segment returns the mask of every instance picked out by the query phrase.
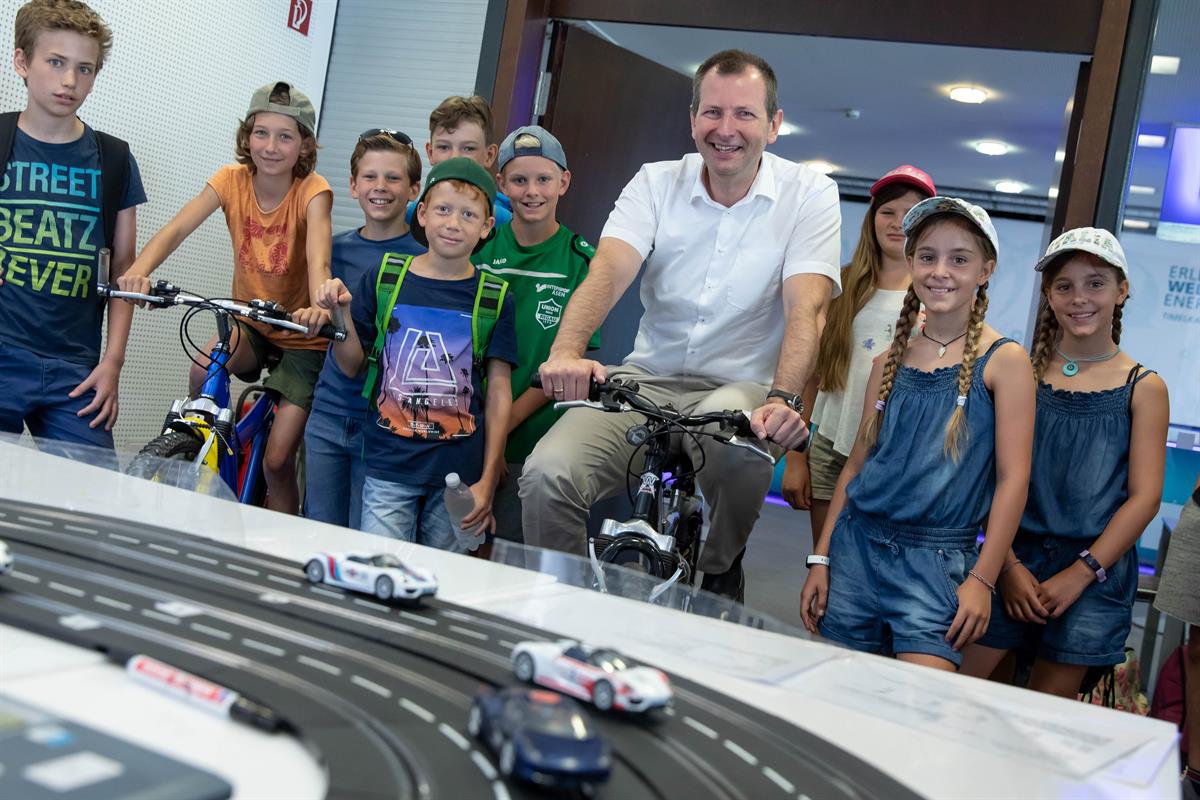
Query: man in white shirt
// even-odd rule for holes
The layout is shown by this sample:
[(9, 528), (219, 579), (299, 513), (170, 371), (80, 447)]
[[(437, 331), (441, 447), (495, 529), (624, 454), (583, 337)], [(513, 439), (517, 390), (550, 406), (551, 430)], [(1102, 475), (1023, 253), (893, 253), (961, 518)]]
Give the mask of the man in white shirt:
[[(808, 438), (798, 397), (814, 368), (823, 316), (839, 285), (840, 207), (835, 183), (827, 177), (763, 151), (777, 137), (782, 120), (773, 70), (761, 57), (731, 49), (711, 56), (695, 73), (691, 111), (692, 135), (698, 151), (677, 161), (645, 164), (625, 188), (605, 226), (587, 277), (570, 298), (541, 378), (545, 393), (555, 401), (586, 398), (590, 378), (632, 377), (650, 399), (688, 414), (751, 407), (754, 433), (790, 450)], [(520, 481), (525, 542), (577, 554), (586, 553), (586, 520), (591, 503), (623, 490), (632, 446), (625, 439), (630, 417), (577, 408), (566, 413), (530, 454)], [(706, 439), (684, 442), (694, 463), (706, 464), (696, 479), (710, 508), (710, 532), (698, 566), (705, 573), (704, 588), (741, 599), (744, 582), (740, 559), (772, 479), (772, 468), (751, 454)], [(637, 275), (644, 261), (646, 270), (640, 290), (644, 311), (633, 351), (620, 367), (609, 368), (583, 357), (588, 340)]]

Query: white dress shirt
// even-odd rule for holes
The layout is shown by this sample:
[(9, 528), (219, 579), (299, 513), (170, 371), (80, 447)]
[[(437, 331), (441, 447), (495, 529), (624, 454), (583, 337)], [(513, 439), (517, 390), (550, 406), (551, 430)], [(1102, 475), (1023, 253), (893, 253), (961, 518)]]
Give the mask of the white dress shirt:
[(764, 151), (757, 176), (745, 197), (729, 208), (712, 200), (702, 180), (703, 160), (697, 152), (676, 161), (645, 164), (622, 191), (601, 235), (620, 239), (636, 249), (646, 261), (640, 295), (644, 309), (633, 351), (624, 361), (657, 375), (702, 376), (724, 383), (748, 381), (769, 385), (773, 379), (786, 322), (782, 299), (782, 282), (796, 274), (813, 273), (827, 276), (833, 284), (835, 297), (840, 291), (840, 205), (835, 182), (806, 167)]

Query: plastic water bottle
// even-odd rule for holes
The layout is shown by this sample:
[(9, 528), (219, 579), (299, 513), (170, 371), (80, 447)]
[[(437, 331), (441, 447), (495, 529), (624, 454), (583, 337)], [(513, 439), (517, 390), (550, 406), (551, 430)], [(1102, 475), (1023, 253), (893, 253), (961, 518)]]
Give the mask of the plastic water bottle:
[(454, 532), (456, 540), (460, 547), (469, 552), (476, 550), (484, 540), (484, 536), (462, 530), (461, 522), (474, 508), (475, 500), (468, 486), (463, 483), (457, 473), (448, 473), (445, 478), (446, 488), (444, 492), (444, 499), (446, 507)]

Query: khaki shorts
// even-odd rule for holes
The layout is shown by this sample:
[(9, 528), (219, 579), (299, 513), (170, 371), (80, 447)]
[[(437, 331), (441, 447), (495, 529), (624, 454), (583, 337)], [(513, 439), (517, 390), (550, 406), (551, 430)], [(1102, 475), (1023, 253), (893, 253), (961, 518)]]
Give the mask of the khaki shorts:
[(813, 440), (809, 454), (809, 465), (812, 499), (826, 501), (831, 500), (838, 479), (848, 457), (837, 453), (833, 448), (833, 441), (817, 433), (813, 433)]
[(260, 366), (259, 370), (249, 371), (236, 375), (239, 379), (251, 383), (260, 379), (262, 367), (268, 369), (268, 378), (261, 383), (265, 388), (279, 393), (282, 398), (310, 412), (316, 385), (326, 357), (326, 350), (285, 350), (272, 343), (257, 330), (238, 321), (238, 325), (241, 333), (254, 352)]

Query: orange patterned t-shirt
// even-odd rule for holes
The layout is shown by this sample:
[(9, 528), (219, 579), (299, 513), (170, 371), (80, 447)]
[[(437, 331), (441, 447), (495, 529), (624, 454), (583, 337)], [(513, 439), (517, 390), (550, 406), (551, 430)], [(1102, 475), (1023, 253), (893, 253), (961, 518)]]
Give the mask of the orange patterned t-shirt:
[[(226, 218), (234, 250), (234, 265), (232, 295), (235, 300), (267, 299), (277, 301), (290, 312), (311, 305), (306, 253), (307, 220), (306, 213), (310, 201), (322, 192), (332, 192), (328, 182), (315, 172), (293, 182), (282, 202), (273, 210), (265, 212), (259, 207), (252, 185), (252, 176), (247, 165), (235, 164), (221, 167), (209, 181), (219, 199)], [(299, 337), (262, 325), (255, 325), (270, 341), (282, 349), (307, 349), (324, 350), (329, 343), (324, 339)]]

